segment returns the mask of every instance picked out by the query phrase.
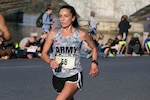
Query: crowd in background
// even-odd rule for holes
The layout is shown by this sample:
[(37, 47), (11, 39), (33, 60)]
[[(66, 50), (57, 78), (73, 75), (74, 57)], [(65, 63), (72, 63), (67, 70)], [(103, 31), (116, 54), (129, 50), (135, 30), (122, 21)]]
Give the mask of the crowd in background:
[[(97, 25), (100, 23), (96, 20), (95, 16), (95, 12), (93, 11), (91, 11), (91, 16), (90, 16), (88, 21), (89, 23), (89, 31), (88, 31), (92, 38), (96, 46), (97, 46), (99, 57), (104, 57), (121, 56), (137, 56), (146, 55), (150, 55), (150, 16), (146, 16), (146, 20), (143, 25), (144, 26), (143, 39), (141, 42), (139, 38), (142, 37), (140, 34), (135, 32), (130, 38), (129, 37), (128, 34), (129, 34), (128, 31), (131, 27), (131, 26), (128, 20), (128, 17), (125, 15), (122, 16), (120, 22), (118, 24), (118, 29), (119, 29), (118, 33), (114, 39), (113, 38), (109, 38), (107, 42), (103, 40), (105, 39), (104, 34), (100, 33), (97, 32)], [(85, 54), (90, 52), (90, 49), (86, 48), (89, 50), (82, 49), (87, 53), (83, 53), (83, 50), (82, 52), (82, 56), (85, 57), (85, 55)], [(88, 54), (86, 56), (88, 58), (92, 55)], [(127, 39), (128, 37), (129, 39), (129, 41), (127, 41)], [(84, 48), (87, 47), (86, 44)]]
[[(113, 38), (109, 38), (106, 43), (104, 40), (105, 37), (104, 34), (100, 33), (97, 32), (97, 25), (99, 25), (99, 23), (95, 17), (95, 12), (93, 11), (91, 11), (88, 21), (89, 30), (87, 31), (93, 40), (98, 50), (98, 56), (106, 58), (106, 57), (121, 56), (133, 56), (150, 55), (150, 16), (146, 16), (146, 21), (145, 21), (143, 26), (144, 26), (143, 40), (141, 42), (139, 38), (141, 35), (138, 33), (134, 33), (129, 40), (129, 42), (126, 41), (128, 37), (129, 32), (127, 31), (132, 27), (130, 24), (128, 20), (128, 17), (125, 15), (122, 16), (120, 21), (118, 24), (118, 29), (119, 29), (118, 33), (114, 39)], [(40, 57), (46, 38), (50, 31), (55, 28), (59, 28), (61, 27), (58, 19), (54, 19), (52, 15), (52, 10), (51, 6), (47, 6), (47, 7), (42, 17), (42, 20), (43, 24), (41, 28), (43, 31), (40, 36), (40, 38), (36, 37), (39, 35), (31, 33), (31, 36), (27, 37), (24, 37), (19, 43), (5, 44), (5, 41), (0, 41), (0, 55), (1, 59), (5, 59), (6, 60), (12, 58), (26, 58), (31, 59), (34, 57)], [(82, 57), (90, 58), (91, 56), (91, 50), (90, 48), (85, 41), (83, 41), (81, 46), (81, 50), (80, 52)], [(3, 30), (0, 29), (0, 38), (3, 37)]]

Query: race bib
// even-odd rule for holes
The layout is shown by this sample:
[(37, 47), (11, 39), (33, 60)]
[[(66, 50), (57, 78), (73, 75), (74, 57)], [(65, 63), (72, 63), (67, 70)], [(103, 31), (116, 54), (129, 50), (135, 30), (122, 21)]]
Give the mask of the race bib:
[(66, 57), (56, 56), (56, 59), (57, 63), (61, 63), (62, 64), (62, 68), (67, 69), (71, 69), (75, 68), (75, 57)]

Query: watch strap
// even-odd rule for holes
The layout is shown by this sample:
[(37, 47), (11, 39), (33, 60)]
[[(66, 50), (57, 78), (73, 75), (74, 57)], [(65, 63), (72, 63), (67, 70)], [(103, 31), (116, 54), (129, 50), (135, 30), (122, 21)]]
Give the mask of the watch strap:
[(92, 60), (92, 63), (96, 63), (94, 64), (98, 65), (98, 61), (96, 60)]

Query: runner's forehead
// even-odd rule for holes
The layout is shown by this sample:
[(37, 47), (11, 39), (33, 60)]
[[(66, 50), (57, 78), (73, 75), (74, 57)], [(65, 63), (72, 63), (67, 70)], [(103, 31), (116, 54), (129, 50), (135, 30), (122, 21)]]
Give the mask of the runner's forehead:
[(59, 11), (59, 15), (67, 14), (69, 14), (67, 15), (72, 14), (70, 10), (71, 9), (64, 8)]

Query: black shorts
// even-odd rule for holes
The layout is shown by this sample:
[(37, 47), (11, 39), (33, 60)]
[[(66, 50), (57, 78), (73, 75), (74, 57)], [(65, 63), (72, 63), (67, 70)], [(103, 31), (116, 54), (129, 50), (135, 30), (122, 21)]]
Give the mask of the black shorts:
[(54, 89), (58, 92), (61, 92), (66, 82), (75, 83), (77, 84), (79, 89), (81, 89), (81, 88), (83, 85), (83, 77), (82, 72), (80, 72), (70, 77), (65, 78), (61, 78), (57, 77), (54, 75), (53, 74), (53, 79), (52, 80)]

